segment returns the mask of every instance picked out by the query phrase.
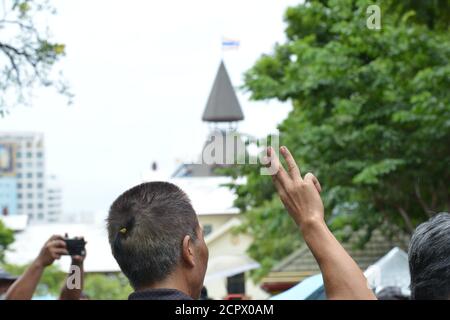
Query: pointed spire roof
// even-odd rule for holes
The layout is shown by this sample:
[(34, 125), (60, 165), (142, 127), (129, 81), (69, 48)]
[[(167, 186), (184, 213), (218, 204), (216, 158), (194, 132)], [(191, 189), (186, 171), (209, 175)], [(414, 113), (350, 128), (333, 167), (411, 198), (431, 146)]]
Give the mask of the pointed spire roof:
[(224, 64), (221, 60), (218, 72), (214, 81), (214, 83), (207, 102), (205, 110), (202, 117), (202, 121), (213, 122), (230, 122), (243, 120), (244, 116), (235, 92)]

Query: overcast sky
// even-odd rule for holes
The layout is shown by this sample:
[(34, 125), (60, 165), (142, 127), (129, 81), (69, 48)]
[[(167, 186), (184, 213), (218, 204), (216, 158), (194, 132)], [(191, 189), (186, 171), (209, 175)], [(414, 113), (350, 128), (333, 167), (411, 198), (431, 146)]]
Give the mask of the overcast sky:
[[(192, 1), (96, 0), (54, 1), (58, 14), (47, 21), (55, 40), (66, 44), (67, 55), (61, 65), (75, 95), (74, 104), (68, 107), (62, 98), (43, 90), (39, 92), (31, 108), (15, 108), (7, 118), (0, 119), (0, 130), (44, 132), (46, 141), (47, 171), (58, 176), (63, 184), (65, 214), (106, 210), (115, 197), (127, 188), (139, 182), (141, 174), (150, 167), (151, 161), (157, 161), (162, 171), (170, 175), (180, 161), (192, 161), (196, 159), (207, 136), (208, 126), (201, 122), (201, 116), (222, 55), (234, 86), (242, 85), (242, 73), (250, 68), (262, 53), (270, 53), (275, 43), (284, 41), (284, 23), (282, 17), (286, 8), (299, 2), (291, 0), (196, 0)], [(275, 102), (251, 102), (242, 91), (238, 95), (246, 119), (239, 126), (241, 132), (262, 136), (275, 131), (277, 124), (285, 118), (291, 107)], [(221, 53), (221, 36), (239, 39), (241, 44), (240, 50)]]

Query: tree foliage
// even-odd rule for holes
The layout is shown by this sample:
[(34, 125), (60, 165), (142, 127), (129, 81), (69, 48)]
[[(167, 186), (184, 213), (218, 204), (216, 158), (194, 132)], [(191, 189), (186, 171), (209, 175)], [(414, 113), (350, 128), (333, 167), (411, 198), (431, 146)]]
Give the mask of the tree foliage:
[(14, 241), (14, 235), (13, 231), (7, 228), (1, 220), (0, 223), (0, 263), (4, 263), (5, 253), (11, 243), (12, 244)]
[(0, 7), (0, 112), (3, 116), (10, 108), (18, 104), (30, 104), (34, 89), (39, 86), (52, 87), (69, 98), (72, 96), (64, 79), (61, 74), (56, 72), (55, 65), (65, 53), (65, 45), (51, 40), (51, 36), (43, 22), (46, 16), (55, 12), (48, 0), (2, 0)]
[(85, 280), (84, 291), (90, 299), (99, 300), (126, 300), (133, 291), (128, 281), (123, 274), (112, 274), (108, 275), (100, 274), (91, 274), (87, 275)]
[[(367, 7), (374, 2), (366, 0), (310, 1), (288, 9), (285, 15), (287, 41), (281, 44), (276, 44), (272, 53), (263, 55), (245, 75), (245, 86), (254, 100), (275, 99), (292, 103), (293, 109), (288, 116), (279, 126), (281, 143), (289, 147), (304, 173), (311, 171), (317, 175), (324, 189), (323, 195), (328, 222), (335, 231), (350, 229), (365, 231), (363, 241), (367, 241), (373, 229), (381, 229), (388, 233), (411, 233), (417, 225), (438, 211), (450, 209), (450, 64), (449, 1), (378, 1), (382, 14), (382, 30), (370, 30), (366, 27)], [(272, 265), (293, 250), (299, 242), (292, 235), (292, 224), (274, 195), (270, 178), (259, 175), (259, 168), (255, 166), (243, 166), (232, 173), (236, 176), (242, 175), (247, 178), (247, 185), (232, 185), (238, 197), (236, 202), (247, 222), (243, 228), (256, 239), (248, 252), (263, 264), (262, 274), (268, 271)]]

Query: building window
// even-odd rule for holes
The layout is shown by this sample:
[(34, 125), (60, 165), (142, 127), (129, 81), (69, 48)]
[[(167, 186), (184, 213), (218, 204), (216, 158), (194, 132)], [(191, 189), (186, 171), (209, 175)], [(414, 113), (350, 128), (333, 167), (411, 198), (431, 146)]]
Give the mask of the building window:
[(43, 173), (42, 172), (38, 172), (37, 175), (38, 178), (42, 178), (43, 177)]
[(28, 172), (26, 176), (28, 177), (26, 178), (32, 178), (33, 176), (34, 175), (30, 172), (29, 173)]
[(39, 221), (40, 220), (43, 220), (44, 218), (44, 217), (43, 213), (38, 213), (37, 217)]
[(206, 224), (203, 226), (203, 230), (204, 236), (206, 236), (212, 233), (213, 229), (213, 226), (210, 224)]
[(42, 189), (43, 187), (43, 183), (37, 183), (37, 188)]
[(31, 203), (30, 202), (27, 206), (28, 209), (33, 209), (33, 204)]
[(28, 199), (32, 199), (33, 198), (33, 194), (32, 193), (28, 193), (27, 196)]
[(38, 206), (39, 209), (43, 209), (43, 204), (41, 203), (39, 203)]
[(37, 152), (36, 156), (38, 157), (36, 158), (42, 158), (43, 157), (43, 153), (41, 152)]
[(32, 183), (28, 183), (27, 186), (27, 188), (33, 188), (33, 184)]
[(16, 158), (20, 159), (22, 157), (22, 153), (21, 152), (17, 152), (16, 154)]
[(18, 193), (17, 195), (18, 199), (22, 199), (23, 197), (22, 193)]
[(28, 158), (32, 158), (32, 153), (31, 152), (27, 152), (26, 157)]
[(240, 273), (240, 274), (230, 277), (227, 278), (227, 288), (228, 294), (245, 294), (245, 273)]
[(17, 186), (18, 189), (21, 189), (22, 188), (22, 184), (20, 183), (18, 183)]

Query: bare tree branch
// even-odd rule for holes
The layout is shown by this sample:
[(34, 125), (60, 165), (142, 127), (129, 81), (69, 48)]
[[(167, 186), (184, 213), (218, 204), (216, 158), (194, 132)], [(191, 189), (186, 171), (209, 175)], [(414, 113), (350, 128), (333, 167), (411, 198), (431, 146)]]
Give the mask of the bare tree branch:
[(0, 49), (9, 59), (12, 67), (16, 74), (16, 79), (19, 85), (22, 85), (20, 71), (19, 66), (18, 68), (14, 55), (9, 51), (11, 50), (8, 45), (3, 45), (5, 44), (0, 43)]

